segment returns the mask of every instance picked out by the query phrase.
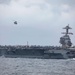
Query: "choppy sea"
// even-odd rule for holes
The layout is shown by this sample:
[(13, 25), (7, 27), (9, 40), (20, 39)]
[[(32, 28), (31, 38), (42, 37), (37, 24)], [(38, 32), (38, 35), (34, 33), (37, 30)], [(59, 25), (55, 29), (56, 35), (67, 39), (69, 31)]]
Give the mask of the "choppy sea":
[(0, 56), (0, 75), (75, 75), (75, 59), (36, 59), (22, 58), (1, 58)]

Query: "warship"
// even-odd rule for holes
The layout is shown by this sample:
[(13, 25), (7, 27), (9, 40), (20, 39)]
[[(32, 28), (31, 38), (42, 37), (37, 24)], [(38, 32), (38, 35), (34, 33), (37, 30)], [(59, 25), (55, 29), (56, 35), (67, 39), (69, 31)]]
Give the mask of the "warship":
[(0, 44), (0, 56), (3, 56), (7, 58), (7, 57), (12, 58), (34, 58), (49, 59), (62, 59), (75, 58), (75, 47), (72, 46), (72, 44), (69, 34), (73, 35), (73, 33), (69, 32), (69, 29), (73, 29), (71, 27), (70, 28), (68, 24), (67, 26), (63, 28), (64, 30), (65, 28), (66, 32), (61, 33), (64, 34), (61, 38), (60, 36), (60, 41), (59, 41), (62, 46), (58, 46), (60, 47), (56, 46), (57, 47), (52, 46), (35, 46), (37, 45), (33, 46), (29, 46), (28, 44), (24, 46), (20, 45), (19, 47), (19, 45), (15, 46), (10, 46), (12, 45), (8, 46), (4, 45), (6, 46), (1, 46)]

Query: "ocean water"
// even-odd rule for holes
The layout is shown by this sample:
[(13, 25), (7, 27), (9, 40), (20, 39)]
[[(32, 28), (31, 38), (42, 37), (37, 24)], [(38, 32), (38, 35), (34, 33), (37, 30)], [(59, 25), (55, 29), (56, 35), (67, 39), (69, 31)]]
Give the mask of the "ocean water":
[(57, 59), (59, 60), (55, 59), (36, 59), (22, 58), (4, 58), (0, 57), (0, 75), (75, 75), (75, 59)]

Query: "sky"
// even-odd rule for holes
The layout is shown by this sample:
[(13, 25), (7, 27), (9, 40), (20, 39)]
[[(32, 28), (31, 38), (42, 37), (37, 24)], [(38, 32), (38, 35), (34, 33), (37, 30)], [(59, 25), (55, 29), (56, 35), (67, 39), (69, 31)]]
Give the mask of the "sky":
[[(62, 36), (64, 35), (60, 33), (66, 31), (62, 29), (62, 28), (69, 24), (70, 27), (74, 29), (70, 30), (70, 32), (73, 32), (73, 35), (70, 35), (72, 43), (73, 43), (74, 46), (75, 44), (75, 0), (0, 0), (0, 45), (26, 45), (28, 40), (28, 44), (31, 45), (39, 45), (46, 46), (44, 45), (53, 46), (61, 46), (61, 44), (59, 42), (61, 36)], [(14, 23), (14, 21), (17, 21), (18, 23), (16, 26)]]

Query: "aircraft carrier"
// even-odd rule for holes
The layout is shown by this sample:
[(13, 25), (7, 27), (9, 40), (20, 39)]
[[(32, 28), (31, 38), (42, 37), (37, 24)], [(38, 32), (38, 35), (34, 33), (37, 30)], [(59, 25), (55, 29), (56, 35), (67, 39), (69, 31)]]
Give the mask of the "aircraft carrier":
[(5, 45), (5, 46), (0, 45), (0, 56), (2, 57), (17, 58), (34, 58), (49, 59), (62, 59), (75, 58), (75, 47), (73, 46), (72, 45), (72, 44), (69, 34), (73, 35), (73, 33), (71, 33), (70, 34), (69, 29), (73, 29), (71, 27), (70, 28), (68, 24), (67, 26), (63, 28), (64, 30), (65, 28), (66, 32), (61, 33), (64, 34), (61, 38), (60, 36), (60, 44), (63, 45), (58, 47), (57, 45), (56, 47), (52, 46), (38, 46), (34, 45), (36, 46), (22, 45), (24, 46), (20, 45), (14, 46), (8, 45), (10, 46)]

